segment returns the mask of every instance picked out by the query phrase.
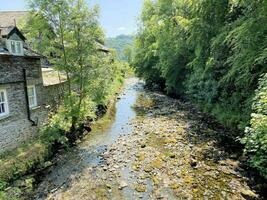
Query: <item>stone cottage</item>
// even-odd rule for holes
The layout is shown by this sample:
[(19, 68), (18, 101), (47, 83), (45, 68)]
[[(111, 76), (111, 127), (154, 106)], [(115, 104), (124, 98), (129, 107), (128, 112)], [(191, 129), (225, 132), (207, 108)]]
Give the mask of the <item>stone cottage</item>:
[[(42, 56), (30, 49), (25, 41), (27, 40), (22, 33), (17, 27), (16, 24), (22, 22), (26, 17), (28, 13), (27, 11), (0, 11), (0, 153), (17, 147), (18, 145), (32, 137), (36, 136), (41, 125), (47, 122), (48, 113), (50, 109), (57, 105), (63, 95), (62, 94), (66, 81), (66, 77), (65, 75), (54, 70), (45, 57)], [(98, 51), (102, 51), (105, 55), (109, 54), (109, 49), (104, 46), (101, 42), (97, 41), (98, 47)]]
[(16, 26), (9, 26), (7, 27), (0, 27), (0, 152), (14, 148), (24, 141), (37, 134), (38, 128), (47, 120), (49, 104), (60, 95), (60, 87), (65, 80), (59, 80), (56, 72), (51, 69), (42, 69), (41, 64), (41, 60), (42, 56), (29, 49), (25, 42), (26, 39)]

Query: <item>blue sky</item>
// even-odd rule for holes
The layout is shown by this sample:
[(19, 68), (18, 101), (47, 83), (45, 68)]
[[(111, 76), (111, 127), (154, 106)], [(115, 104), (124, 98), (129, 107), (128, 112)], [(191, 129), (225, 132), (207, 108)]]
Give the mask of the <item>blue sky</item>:
[[(137, 19), (141, 11), (143, 0), (87, 0), (88, 4), (91, 8), (94, 4), (99, 4), (101, 9), (100, 18), (100, 22), (105, 31), (106, 35), (109, 37), (113, 37), (117, 35), (124, 34), (132, 34), (136, 31), (137, 23)], [(10, 11), (11, 10), (25, 10), (27, 9), (26, 5), (25, 0), (0, 0), (0, 11), (6, 10)]]

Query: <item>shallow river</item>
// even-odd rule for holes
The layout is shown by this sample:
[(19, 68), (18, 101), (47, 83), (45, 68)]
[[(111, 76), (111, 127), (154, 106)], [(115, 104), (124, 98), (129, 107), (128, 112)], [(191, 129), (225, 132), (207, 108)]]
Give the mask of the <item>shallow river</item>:
[(80, 173), (82, 173), (83, 169), (90, 167), (94, 167), (101, 164), (101, 154), (106, 151), (108, 145), (113, 144), (120, 136), (130, 134), (132, 129), (130, 121), (135, 118), (136, 114), (132, 107), (135, 103), (139, 92), (143, 88), (143, 84), (137, 78), (131, 78), (126, 80), (125, 87), (122, 92), (117, 101), (114, 109), (113, 114), (109, 114), (112, 116), (105, 116), (110, 119), (97, 125), (96, 125), (94, 130), (84, 138), (82, 142), (76, 147), (67, 152), (65, 152), (57, 158), (57, 162), (44, 177), (38, 187), (34, 199), (45, 199), (48, 193), (52, 193), (59, 189), (64, 187), (68, 187), (69, 181), (73, 176), (78, 177)]
[[(144, 90), (142, 82), (134, 78), (127, 80), (124, 88), (113, 109), (110, 109), (106, 116), (96, 122), (93, 127), (93, 131), (86, 136), (76, 147), (58, 154), (55, 160), (56, 165), (46, 171), (33, 195), (33, 199), (60, 200), (72, 200), (125, 199), (129, 200), (142, 199), (216, 199), (260, 199), (252, 188), (239, 162), (227, 148), (221, 146), (217, 136), (226, 134), (225, 129), (218, 128), (211, 123), (207, 123), (202, 120), (203, 114), (195, 109), (188, 103), (173, 99), (159, 93)], [(138, 116), (133, 109), (134, 104), (138, 114)]]

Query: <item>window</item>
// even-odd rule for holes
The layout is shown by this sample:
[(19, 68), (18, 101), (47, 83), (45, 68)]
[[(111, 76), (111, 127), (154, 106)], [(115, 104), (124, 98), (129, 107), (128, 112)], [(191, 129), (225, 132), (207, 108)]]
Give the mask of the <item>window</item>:
[(36, 93), (35, 86), (28, 86), (27, 89), (28, 93), (29, 107), (32, 108), (37, 107), (37, 102)]
[(17, 55), (23, 55), (23, 45), (22, 41), (19, 41), (9, 40), (9, 50), (12, 54)]
[(11, 52), (15, 54), (16, 52), (16, 48), (15, 41), (11, 41)]
[(18, 55), (19, 53), (20, 55), (22, 50), (21, 46), (21, 42), (16, 42), (16, 47)]
[(0, 89), (0, 117), (1, 117), (5, 116), (9, 114), (8, 108), (7, 95), (6, 90), (2, 89)]

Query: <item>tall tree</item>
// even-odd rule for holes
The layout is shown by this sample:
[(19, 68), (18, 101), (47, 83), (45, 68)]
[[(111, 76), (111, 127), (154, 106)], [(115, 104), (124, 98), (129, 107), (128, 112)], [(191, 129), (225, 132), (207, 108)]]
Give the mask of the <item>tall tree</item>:
[[(53, 38), (46, 38), (49, 40), (50, 50), (49, 58), (55, 68), (66, 73), (68, 81), (68, 88), (65, 94), (63, 111), (65, 116), (64, 117), (73, 131), (85, 117), (86, 118), (92, 102), (97, 103), (96, 100), (104, 99), (105, 93), (102, 93), (101, 97), (96, 98), (97, 91), (92, 92), (92, 87), (95, 87), (95, 82), (100, 82), (104, 80), (108, 82), (101, 86), (105, 88), (110, 84), (112, 80), (111, 78), (115, 72), (112, 67), (111, 67), (104, 72), (103, 68), (111, 65), (110, 61), (111, 59), (104, 53), (100, 51), (101, 44), (97, 41), (104, 41), (104, 36), (98, 22), (98, 8), (96, 7), (90, 10), (84, 0), (30, 0), (29, 3), (33, 19), (31, 20), (39, 20), (41, 15), (41, 20), (46, 22), (46, 26), (41, 28), (49, 28), (53, 33)], [(38, 26), (33, 26), (32, 24), (31, 29), (36, 29), (41, 33), (48, 30), (43, 30)], [(102, 76), (102, 73), (106, 74), (106, 78)]]
[[(267, 72), (267, 0), (252, 1), (248, 0), (222, 0), (218, 1), (210, 0), (145, 0), (143, 10), (140, 19), (140, 26), (136, 39), (134, 65), (138, 75), (144, 78), (148, 84), (159, 84), (164, 87), (165, 91), (169, 94), (186, 98), (200, 107), (204, 111), (209, 113), (226, 126), (240, 131), (232, 131), (242, 137), (241, 131), (249, 124), (252, 104), (258, 84), (259, 77)], [(265, 142), (261, 143), (258, 138), (254, 137), (251, 144), (262, 144), (266, 148)], [(253, 163), (260, 171), (266, 164), (266, 160), (261, 159), (260, 167)], [(253, 118), (253, 126), (255, 126), (254, 120), (258, 120)], [(257, 159), (262, 155), (262, 150), (260, 156), (256, 155)], [(262, 135), (267, 135), (265, 131)]]

